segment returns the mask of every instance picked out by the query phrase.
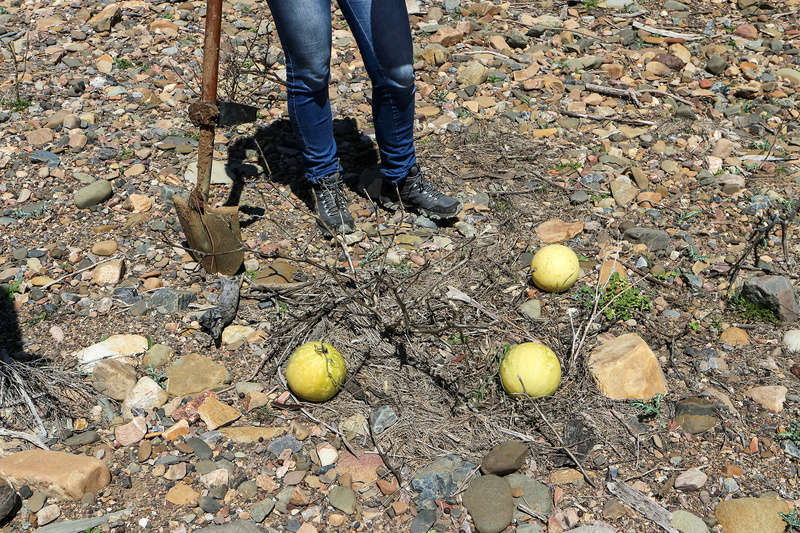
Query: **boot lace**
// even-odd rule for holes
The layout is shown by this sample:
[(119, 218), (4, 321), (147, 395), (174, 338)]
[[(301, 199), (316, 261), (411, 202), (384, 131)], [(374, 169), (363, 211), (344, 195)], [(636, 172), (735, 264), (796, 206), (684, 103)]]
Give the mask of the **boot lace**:
[(325, 213), (332, 216), (341, 213), (342, 208), (346, 205), (346, 201), (341, 178), (338, 174), (334, 174), (319, 181), (321, 192), (320, 202)]

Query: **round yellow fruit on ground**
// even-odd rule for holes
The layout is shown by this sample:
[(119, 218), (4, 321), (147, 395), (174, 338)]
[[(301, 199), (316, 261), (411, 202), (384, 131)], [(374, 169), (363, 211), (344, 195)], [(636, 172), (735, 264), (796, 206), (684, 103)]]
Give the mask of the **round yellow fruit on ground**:
[(539, 249), (534, 255), (531, 262), (531, 274), (534, 284), (541, 289), (548, 292), (560, 292), (568, 289), (574, 284), (578, 277), (580, 267), (577, 255), (568, 247), (557, 244), (552, 244)]
[(514, 346), (506, 354), (500, 365), (500, 377), (504, 388), (511, 395), (526, 394), (531, 397), (537, 397), (551, 395), (557, 390), (561, 380), (561, 369), (559, 361), (554, 352), (546, 346), (539, 343), (529, 342)]
[(288, 385), (294, 394), (303, 400), (318, 402), (325, 401), (331, 398), (336, 394), (343, 383), (346, 373), (346, 363), (339, 351), (330, 344), (318, 341), (312, 341), (299, 346), (290, 357), (286, 369), (286, 377)]

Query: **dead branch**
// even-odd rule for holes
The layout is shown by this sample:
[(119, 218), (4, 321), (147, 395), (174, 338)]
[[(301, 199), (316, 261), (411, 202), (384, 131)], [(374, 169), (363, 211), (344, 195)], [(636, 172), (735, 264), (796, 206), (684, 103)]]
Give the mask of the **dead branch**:
[(614, 116), (605, 117), (597, 115), (591, 115), (583, 113), (578, 113), (562, 109), (558, 111), (564, 115), (575, 118), (599, 121), (607, 121), (618, 122), (626, 124), (645, 126), (652, 126), (656, 125), (654, 122), (650, 121)]
[(384, 464), (392, 473), (398, 482), (398, 486), (402, 486), (403, 484), (402, 478), (399, 472), (388, 459), (384, 452), (378, 444), (377, 440), (374, 434), (374, 430), (371, 422), (369, 420), (367, 424), (368, 425), (369, 433), (372, 441), (376, 449)]
[(621, 481), (607, 483), (607, 489), (625, 503), (655, 523), (668, 533), (680, 533), (671, 525), (672, 513), (641, 492)]

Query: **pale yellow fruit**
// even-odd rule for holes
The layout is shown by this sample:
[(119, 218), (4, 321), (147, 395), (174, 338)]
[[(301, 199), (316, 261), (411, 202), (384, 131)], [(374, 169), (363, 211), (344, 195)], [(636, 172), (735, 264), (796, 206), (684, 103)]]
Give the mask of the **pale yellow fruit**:
[(328, 400), (336, 394), (343, 383), (346, 373), (346, 363), (339, 351), (330, 344), (318, 341), (312, 341), (299, 346), (290, 357), (286, 369), (286, 377), (288, 385), (294, 394), (303, 400), (319, 402)]
[(531, 262), (531, 274), (534, 284), (541, 289), (548, 292), (559, 292), (567, 290), (574, 284), (578, 277), (580, 268), (578, 257), (570, 248), (557, 244), (552, 244), (539, 249), (534, 255)]
[(559, 361), (554, 352), (543, 344), (532, 342), (518, 344), (509, 350), (500, 364), (500, 377), (504, 388), (510, 395), (526, 394), (531, 397), (547, 396), (553, 394), (557, 389), (561, 380), (561, 369)]

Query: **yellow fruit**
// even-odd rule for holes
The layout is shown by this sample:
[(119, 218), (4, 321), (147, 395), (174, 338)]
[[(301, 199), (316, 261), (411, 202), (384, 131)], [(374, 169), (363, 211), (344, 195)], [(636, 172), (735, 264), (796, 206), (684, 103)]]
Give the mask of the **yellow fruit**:
[(286, 377), (288, 385), (294, 394), (303, 400), (319, 402), (328, 400), (336, 394), (343, 383), (346, 373), (346, 363), (339, 351), (330, 344), (318, 341), (312, 341), (299, 346), (290, 357), (286, 369)]
[(551, 395), (557, 390), (561, 380), (561, 369), (559, 361), (554, 352), (543, 344), (532, 342), (515, 345), (506, 354), (500, 365), (500, 376), (503, 386), (510, 395), (526, 394), (531, 397), (535, 397)]
[(534, 255), (531, 262), (531, 273), (534, 284), (541, 289), (548, 292), (560, 292), (568, 289), (576, 282), (579, 272), (579, 262), (575, 253), (568, 247), (557, 244), (552, 244), (539, 249)]

